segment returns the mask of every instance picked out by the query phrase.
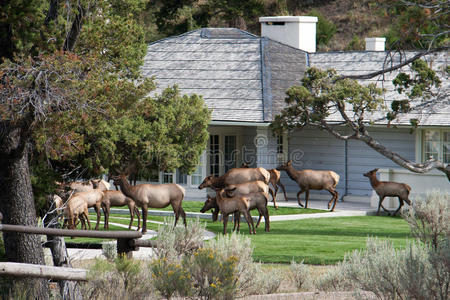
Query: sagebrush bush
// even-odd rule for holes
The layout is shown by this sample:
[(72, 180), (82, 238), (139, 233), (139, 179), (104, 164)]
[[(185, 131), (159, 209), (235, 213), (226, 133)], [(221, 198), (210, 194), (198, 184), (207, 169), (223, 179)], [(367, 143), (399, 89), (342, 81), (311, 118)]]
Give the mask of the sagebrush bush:
[(158, 259), (165, 259), (173, 263), (180, 263), (183, 256), (188, 255), (203, 245), (203, 236), (206, 224), (200, 222), (198, 218), (192, 221), (188, 220), (186, 228), (183, 226), (173, 227), (174, 218), (165, 218), (163, 225), (159, 226), (158, 231), (158, 235), (156, 239), (157, 243), (157, 247), (153, 249), (155, 254)]
[(342, 263), (338, 264), (336, 268), (315, 284), (321, 289), (348, 289), (349, 284), (353, 289), (373, 292), (379, 299), (436, 299), (445, 300), (449, 299), (450, 273), (449, 204), (449, 195), (435, 192), (427, 195), (426, 200), (416, 200), (415, 204), (403, 212), (403, 216), (411, 227), (412, 234), (416, 237), (418, 241), (408, 243), (405, 249), (399, 250), (395, 249), (389, 241), (381, 241), (369, 238), (366, 250), (355, 251), (347, 255)]
[(108, 260), (113, 261), (117, 256), (117, 246), (115, 242), (110, 242), (112, 243), (107, 242), (109, 243), (103, 243), (102, 246), (102, 253), (106, 258)]
[(142, 268), (140, 262), (128, 259), (125, 257), (118, 257), (113, 262), (99, 259), (97, 259), (93, 267), (90, 268), (89, 277), (89, 281), (85, 283), (80, 284), (80, 289), (83, 295), (87, 299), (120, 299), (124, 300), (131, 299), (141, 299), (147, 296), (154, 294), (153, 286), (150, 279), (149, 272), (146, 268)]
[(181, 264), (175, 264), (170, 262), (166, 259), (156, 259), (151, 262), (150, 267), (152, 274), (152, 283), (157, 291), (158, 290), (161, 295), (167, 299), (169, 299), (176, 293), (182, 297), (191, 295), (193, 287), (191, 283), (191, 276), (187, 269), (183, 268)]
[(183, 265), (185, 269), (189, 271), (192, 279), (192, 283), (195, 288), (195, 295), (207, 299), (233, 299), (233, 297), (236, 293), (236, 286), (237, 280), (235, 270), (237, 258), (233, 256), (227, 256), (214, 249), (208, 248), (201, 248), (196, 251), (190, 256), (185, 256), (183, 260)]
[(443, 194), (438, 191), (434, 191), (426, 195), (426, 199), (417, 199), (412, 206), (405, 208), (402, 213), (403, 218), (407, 221), (410, 227), (412, 235), (419, 239), (421, 242), (431, 244), (436, 250), (441, 241), (450, 237), (450, 194)]
[(293, 259), (290, 264), (289, 268), (287, 272), (288, 274), (288, 278), (294, 285), (297, 289), (300, 289), (306, 285), (310, 277), (310, 274), (309, 267), (303, 263), (303, 261), (299, 263), (296, 263)]

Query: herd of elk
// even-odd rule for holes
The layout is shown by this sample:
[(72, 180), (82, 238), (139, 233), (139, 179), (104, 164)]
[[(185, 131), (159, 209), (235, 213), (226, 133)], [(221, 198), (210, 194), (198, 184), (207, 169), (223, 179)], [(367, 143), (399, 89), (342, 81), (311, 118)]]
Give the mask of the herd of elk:
[[(237, 230), (239, 230), (239, 225), (240, 213), (242, 213), (243, 201), (247, 203), (247, 211), (254, 209), (258, 209), (260, 216), (258, 223), (263, 215), (265, 217), (266, 231), (269, 231), (269, 217), (267, 208), (268, 192), (274, 195), (268, 186), (270, 179), (270, 174), (265, 168), (252, 168), (245, 167), (231, 169), (226, 173), (220, 177), (210, 176), (206, 177), (203, 182), (198, 186), (199, 190), (208, 187), (216, 191), (216, 196), (212, 198), (210, 197), (206, 200), (205, 204), (201, 211), (204, 212), (214, 207), (212, 218), (216, 221), (219, 211), (222, 212), (224, 223), (224, 233), (226, 229), (225, 217), (230, 213), (230, 207), (237, 208), (234, 212), (235, 220), (235, 225), (233, 230), (236, 230), (236, 224), (238, 224)], [(225, 205), (228, 201), (233, 201), (234, 204)], [(222, 206), (218, 204), (221, 200)], [(248, 220), (246, 214), (243, 215)]]
[[(249, 211), (256, 208), (259, 213), (258, 226), (263, 215), (265, 219), (265, 230), (270, 231), (270, 223), (267, 205), (270, 192), (276, 209), (276, 197), (279, 185), (282, 189), (287, 202), (285, 186), (280, 181), (280, 171), (286, 171), (288, 177), (297, 183), (301, 190), (297, 194), (297, 202), (301, 207), (308, 208), (309, 190), (326, 190), (333, 196), (328, 203), (329, 211), (334, 211), (339, 194), (336, 188), (340, 178), (338, 174), (329, 170), (295, 170), (292, 164), (291, 160), (269, 171), (263, 168), (249, 168), (247, 164), (243, 164), (240, 168), (233, 168), (223, 175), (218, 177), (211, 175), (206, 177), (198, 188), (210, 188), (216, 191), (215, 197), (208, 197), (201, 211), (203, 213), (213, 208), (212, 220), (217, 220), (219, 211), (222, 213), (225, 233), (229, 214), (234, 213), (234, 230), (239, 230), (240, 213), (246, 218), (251, 233), (256, 233), (253, 224)], [(112, 177), (115, 186), (120, 187), (120, 191), (109, 190), (109, 182), (95, 179), (84, 182), (74, 182), (67, 184), (59, 184), (60, 195), (65, 193), (66, 203), (56, 194), (52, 196), (57, 209), (63, 211), (66, 226), (71, 229), (76, 227), (78, 218), (82, 223), (82, 228), (87, 228), (86, 222), (90, 229), (90, 222), (88, 216), (88, 208), (93, 207), (97, 215), (96, 231), (99, 227), (101, 207), (105, 216), (104, 228), (109, 229), (109, 217), (110, 207), (127, 205), (129, 209), (131, 218), (129, 225), (130, 230), (136, 213), (138, 221), (138, 231), (140, 227), (140, 216), (138, 207), (142, 208), (142, 217), (143, 221), (142, 232), (146, 232), (148, 208), (163, 208), (171, 205), (175, 215), (175, 227), (181, 215), (186, 227), (186, 215), (182, 207), (182, 202), (185, 196), (185, 191), (183, 187), (177, 184), (142, 184), (131, 186), (125, 174)], [(362, 174), (369, 178), (371, 185), (379, 197), (377, 216), (381, 208), (391, 214), (382, 204), (385, 197), (397, 197), (399, 201), (399, 206), (392, 215), (397, 214), (405, 202), (411, 206), (409, 195), (412, 187), (404, 183), (379, 181), (376, 175), (378, 168)], [(305, 205), (301, 204), (300, 195), (305, 191)], [(269, 183), (273, 186), (275, 193), (269, 187)]]

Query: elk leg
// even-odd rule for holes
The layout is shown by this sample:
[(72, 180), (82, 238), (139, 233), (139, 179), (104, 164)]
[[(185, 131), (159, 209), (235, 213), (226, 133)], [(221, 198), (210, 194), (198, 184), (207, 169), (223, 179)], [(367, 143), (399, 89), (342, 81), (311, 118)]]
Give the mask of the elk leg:
[(135, 211), (134, 209), (134, 205), (129, 203), (128, 206), (130, 214), (130, 217), (129, 230), (133, 227), (132, 226), (134, 219), (134, 215)]
[(300, 194), (304, 192), (302, 189), (297, 193), (297, 197), (298, 203), (301, 207), (305, 207), (301, 204), (300, 198)]
[(309, 193), (309, 189), (307, 189), (305, 193), (305, 207), (303, 208), (307, 208), (308, 207)]
[(226, 214), (223, 212), (222, 211), (223, 225), (223, 232), (224, 236), (226, 234), (226, 230), (228, 219), (228, 214)]
[[(334, 202), (332, 207), (330, 211), (334, 211), (334, 209), (336, 205), (337, 199), (338, 201), (339, 194), (335, 189), (334, 194), (335, 192), (334, 198)], [(330, 199), (330, 204), (329, 202), (328, 207), (330, 206), (331, 201)], [(333, 201), (333, 198), (332, 199)]]
[(279, 181), (277, 184), (278, 185), (282, 188), (284, 194), (285, 200), (286, 201), (288, 201), (288, 197), (287, 197), (285, 188), (283, 184)]
[(217, 208), (215, 208), (212, 213), (212, 221), (215, 222), (218, 220), (219, 209)]
[(101, 216), (100, 209), (100, 205), (96, 205), (95, 207), (94, 205), (94, 208), (97, 214), (97, 221), (96, 225), (95, 230), (98, 230), (99, 228), (99, 224)]
[(270, 187), (269, 189), (269, 193), (272, 197), (272, 200), (274, 204), (274, 208), (277, 209), (278, 209), (278, 207), (276, 203), (276, 191), (274, 192)]
[(179, 212), (181, 215), (183, 219), (184, 228), (185, 227), (187, 227), (186, 216), (185, 212), (180, 203)]
[(88, 213), (88, 209), (86, 209), (83, 214), (88, 224), (89, 230), (91, 230), (91, 226)]
[(106, 204), (102, 203), (101, 207), (104, 215), (104, 229), (108, 229), (109, 227), (109, 210), (108, 212)]
[(332, 195), (332, 197), (330, 201), (328, 203), (328, 209), (330, 209), (331, 204), (333, 201), (334, 200), (333, 206), (331, 210), (329, 211), (334, 211), (334, 210), (336, 203), (336, 202), (338, 198), (338, 192), (335, 190), (331, 189), (327, 189)]
[(240, 212), (238, 211), (236, 211), (233, 216), (234, 225), (233, 230), (234, 231), (236, 231), (236, 228), (238, 233), (240, 229)]
[(248, 210), (245, 210), (244, 213), (244, 215), (248, 224), (249, 228), (249, 234), (252, 234), (252, 230), (254, 235), (255, 233), (256, 235), (256, 232), (254, 226), (253, 219), (250, 214)]
[(148, 211), (148, 207), (147, 205), (143, 205), (142, 208), (142, 219), (143, 223), (142, 228), (142, 233), (146, 233), (147, 231), (147, 221)]
[[(383, 196), (379, 196), (379, 200), (378, 209), (376, 214), (378, 217), (380, 210), (380, 209), (382, 205), (382, 203), (385, 197)], [(384, 207), (382, 208), (385, 210), (386, 210)]]
[(140, 215), (138, 207), (134, 206), (134, 210), (137, 217), (138, 222), (138, 226), (137, 231), (139, 231), (141, 227), (140, 219)]
[(403, 200), (399, 197), (398, 196), (399, 202), (399, 206), (397, 210), (393, 213), (393, 216), (395, 216), (402, 207), (404, 204)]

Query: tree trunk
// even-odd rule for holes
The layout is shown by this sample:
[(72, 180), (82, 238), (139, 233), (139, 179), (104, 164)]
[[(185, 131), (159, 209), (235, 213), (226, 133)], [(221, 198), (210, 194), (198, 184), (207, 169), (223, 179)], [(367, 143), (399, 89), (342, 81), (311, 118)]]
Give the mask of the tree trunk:
[[(0, 122), (0, 188), (2, 192), (0, 195), (0, 210), (3, 215), (3, 223), (8, 224), (18, 225), (37, 226), (37, 221), (30, 177), (28, 155), (29, 149), (26, 135), (20, 127), (16, 127), (7, 122)], [(16, 262), (38, 264), (45, 264), (43, 250), (41, 245), (40, 236), (20, 233), (4, 232), (3, 236), (5, 248), (6, 259), (11, 262)], [(36, 299), (48, 299), (49, 295), (48, 282), (44, 279), (21, 278), (20, 280), (14, 280), (15, 287), (20, 287), (19, 295), (29, 292), (32, 297)]]
[[(47, 240), (49, 244), (52, 255), (54, 266), (61, 267), (72, 268), (67, 251), (66, 245), (63, 237), (55, 236), (47, 236)], [(78, 283), (75, 281), (63, 280), (59, 280), (58, 283), (60, 290), (61, 297), (65, 300), (76, 300), (83, 299), (82, 295), (78, 287)], [(56, 210), (51, 210), (51, 213), (48, 213), (45, 218), (46, 222), (45, 227), (54, 228), (60, 228), (60, 224), (56, 221), (58, 217)], [(53, 203), (53, 198), (50, 196), (48, 200), (47, 198), (48, 207), (53, 208), (56, 206)]]

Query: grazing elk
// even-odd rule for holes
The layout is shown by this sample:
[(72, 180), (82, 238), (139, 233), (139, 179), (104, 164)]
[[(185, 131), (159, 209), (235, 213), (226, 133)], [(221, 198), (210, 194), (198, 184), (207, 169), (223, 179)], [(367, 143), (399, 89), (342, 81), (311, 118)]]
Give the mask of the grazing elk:
[(250, 199), (246, 197), (234, 197), (230, 198), (222, 196), (225, 194), (224, 190), (216, 191), (216, 196), (217, 197), (213, 198), (208, 195), (206, 200), (205, 205), (210, 205), (214, 206), (213, 202), (215, 198), (217, 206), (222, 214), (223, 218), (223, 234), (226, 234), (226, 229), (228, 221), (229, 214), (237, 212), (243, 213), (249, 227), (249, 234), (256, 234), (252, 218), (249, 212), (250, 203)]
[[(272, 197), (272, 201), (274, 202), (274, 206), (277, 210), (278, 207), (276, 203), (276, 198), (278, 191), (278, 187), (279, 185), (282, 189), (284, 194), (285, 200), (286, 201), (288, 201), (288, 199), (284, 185), (280, 182), (281, 177), (281, 172), (275, 169), (268, 169), (266, 170), (270, 173), (270, 177), (269, 182), (273, 187), (275, 192), (271, 193)], [(249, 168), (249, 166), (247, 163), (243, 163), (240, 168)]]
[[(267, 193), (258, 193), (253, 193), (243, 196), (250, 199), (249, 210), (257, 209), (259, 213), (259, 218), (257, 222), (256, 227), (258, 227), (263, 215), (265, 220), (265, 231), (270, 231), (270, 223), (268, 211), (267, 207), (268, 195)], [(209, 197), (200, 211), (200, 212), (204, 213), (210, 209), (214, 209), (212, 216), (213, 221), (216, 221), (218, 218), (219, 208), (217, 204), (216, 197)], [(234, 213), (234, 224), (233, 231), (237, 229), (239, 232), (240, 224), (240, 212), (238, 211)]]
[(177, 184), (142, 184), (131, 186), (128, 181), (126, 175), (118, 175), (113, 177), (114, 183), (120, 186), (120, 188), (124, 195), (134, 200), (136, 205), (142, 208), (142, 221), (143, 219), (142, 231), (144, 234), (147, 230), (146, 225), (148, 212), (148, 208), (166, 208), (169, 204), (172, 206), (175, 216), (175, 227), (180, 215), (182, 216), (185, 227), (186, 225), (186, 215), (182, 207), (182, 201), (184, 198), (185, 192), (184, 188)]
[[(305, 192), (305, 209), (308, 205), (309, 195), (309, 189), (316, 190), (322, 190), (324, 189), (330, 192), (333, 196), (328, 203), (328, 209), (333, 212), (338, 198), (338, 193), (336, 189), (336, 185), (338, 184), (340, 176), (336, 173), (332, 171), (310, 170), (295, 170), (292, 165), (292, 161), (290, 159), (288, 162), (276, 168), (279, 171), (286, 171), (289, 177), (299, 185), (300, 190), (297, 195), (298, 204), (303, 207), (300, 200), (300, 194)], [(332, 208), (330, 210), (331, 203), (334, 201)]]
[(378, 209), (376, 214), (379, 215), (380, 207), (382, 207), (384, 211), (388, 212), (390, 215), (390, 211), (386, 209), (382, 204), (383, 201), (386, 196), (391, 197), (398, 197), (399, 201), (399, 206), (397, 210), (392, 214), (395, 216), (404, 204), (405, 201), (409, 205), (411, 205), (411, 201), (409, 199), (409, 195), (411, 188), (410, 186), (404, 183), (380, 181), (377, 178), (376, 173), (379, 169), (374, 169), (362, 175), (369, 178), (371, 185), (378, 195), (379, 199)]
[(80, 219), (82, 224), (82, 228), (87, 229), (85, 222), (86, 220), (88, 224), (90, 230), (91, 227), (88, 215), (88, 205), (86, 200), (82, 195), (78, 195), (81, 193), (76, 193), (69, 199), (66, 206), (64, 210), (65, 219), (63, 227), (67, 225), (68, 229), (75, 229), (77, 224), (77, 220)]
[(134, 217), (135, 212), (138, 220), (138, 226), (137, 230), (141, 229), (140, 228), (140, 214), (138, 209), (135, 204), (134, 200), (126, 196), (120, 191), (108, 190), (109, 191), (104, 191), (104, 195), (102, 199), (102, 202), (101, 206), (104, 213), (105, 220), (104, 224), (104, 228), (107, 229), (109, 228), (109, 219), (110, 207), (114, 207), (127, 205), (129, 209), (131, 218), (129, 225), (129, 229), (131, 229), (133, 223)]

